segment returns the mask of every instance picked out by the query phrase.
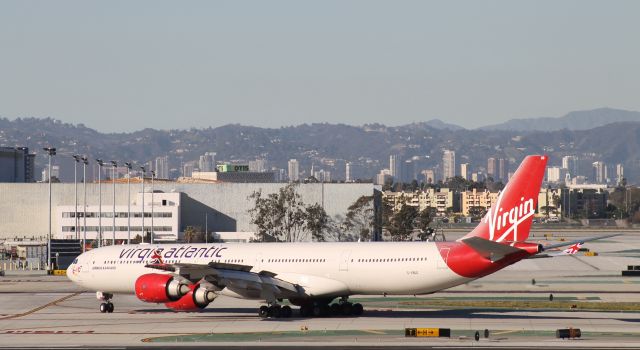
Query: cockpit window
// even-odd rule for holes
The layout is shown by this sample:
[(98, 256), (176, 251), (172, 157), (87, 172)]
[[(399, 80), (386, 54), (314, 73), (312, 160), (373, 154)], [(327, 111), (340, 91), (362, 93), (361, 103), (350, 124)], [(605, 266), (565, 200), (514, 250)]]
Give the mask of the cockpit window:
[(72, 264), (77, 264), (78, 260), (77, 258), (73, 260)]

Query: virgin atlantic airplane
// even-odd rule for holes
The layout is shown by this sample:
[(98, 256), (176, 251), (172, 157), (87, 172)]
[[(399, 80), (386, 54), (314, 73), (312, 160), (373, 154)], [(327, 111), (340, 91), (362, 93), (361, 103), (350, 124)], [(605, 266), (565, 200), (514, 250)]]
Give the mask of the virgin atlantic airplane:
[(204, 308), (219, 295), (267, 301), (258, 311), (260, 317), (292, 317), (292, 307), (279, 304), (286, 299), (292, 305), (299, 306), (302, 317), (337, 315), (360, 315), (364, 312), (361, 304), (348, 302), (349, 295), (416, 295), (433, 293), (465, 283), (493, 273), (523, 259), (539, 256), (553, 256), (542, 252), (610, 236), (596, 237), (546, 246), (533, 242), (527, 242), (547, 161), (547, 156), (527, 156), (476, 229), (454, 242), (356, 242), (310, 243), (180, 244), (123, 245), (98, 248), (81, 254), (67, 270), (67, 276), (78, 285), (97, 292), (101, 312), (114, 312), (113, 295), (119, 293), (135, 294), (142, 302), (163, 303), (169, 308), (178, 311), (197, 311)]

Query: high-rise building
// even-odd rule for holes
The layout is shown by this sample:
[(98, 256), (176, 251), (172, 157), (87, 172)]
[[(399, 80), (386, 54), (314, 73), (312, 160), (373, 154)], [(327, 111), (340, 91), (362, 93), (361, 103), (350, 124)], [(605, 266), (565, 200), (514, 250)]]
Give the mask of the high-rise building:
[(619, 186), (621, 184), (624, 177), (624, 168), (623, 164), (617, 164), (616, 167), (616, 181)]
[(501, 181), (505, 182), (508, 180), (507, 173), (508, 172), (506, 159), (502, 158), (498, 158), (498, 167), (499, 165), (498, 172), (498, 179)]
[(547, 180), (548, 182), (557, 183), (564, 181), (565, 181), (565, 175), (567, 172), (567, 170), (563, 168), (557, 166), (547, 167)]
[(567, 169), (568, 173), (573, 177), (578, 176), (578, 161), (577, 157), (573, 156), (564, 156), (562, 159), (562, 168)]
[(401, 166), (401, 158), (400, 156), (396, 154), (391, 154), (390, 157), (389, 164), (390, 176), (394, 178), (394, 181), (402, 181)]
[(161, 157), (157, 157), (155, 160), (155, 168), (156, 178), (161, 179), (169, 179), (169, 161), (168, 156), (163, 156)]
[(352, 176), (352, 166), (350, 162), (346, 162), (345, 167), (345, 182), (351, 182), (353, 181)]
[[(51, 178), (54, 179), (58, 179), (59, 181), (60, 175), (60, 167), (57, 165), (52, 165), (51, 168)], [(48, 172), (49, 170), (48, 166), (45, 166), (42, 171), (42, 176), (41, 181), (44, 182), (48, 182), (49, 180), (49, 176)], [(54, 182), (56, 181), (51, 181)]]
[(597, 161), (592, 163), (593, 167), (593, 178), (596, 183), (603, 183), (607, 182), (608, 175), (607, 172), (607, 168), (605, 163), (601, 161)]
[(409, 183), (413, 181), (413, 180), (417, 180), (418, 174), (417, 164), (413, 161), (413, 160), (409, 159), (403, 162), (401, 171), (402, 177), (401, 181), (405, 183)]
[(432, 184), (436, 182), (435, 175), (435, 171), (432, 169), (426, 169), (422, 171), (422, 175), (423, 173), (425, 183)]
[(288, 175), (289, 181), (296, 182), (294, 181), (299, 181), (299, 164), (297, 160), (295, 159), (290, 159), (288, 162)]
[(508, 173), (507, 160), (503, 158), (496, 158), (492, 157), (487, 159), (487, 176), (491, 177), (495, 182), (501, 181), (506, 182), (508, 179)]
[(29, 154), (29, 149), (26, 147), (20, 147), (16, 148), (10, 147), (0, 147), (0, 182), (35, 182), (35, 171), (34, 166), (35, 154)]
[(487, 163), (487, 177), (491, 177), (495, 180), (493, 181), (497, 180), (498, 171), (497, 170), (497, 166), (498, 166), (496, 158), (490, 157), (492, 158), (488, 158)]
[(189, 162), (183, 165), (183, 169), (182, 176), (185, 177), (192, 177), (194, 169), (195, 168), (193, 163)]
[(214, 152), (206, 152), (205, 154), (200, 156), (199, 158), (199, 162), (198, 163), (200, 172), (210, 172), (215, 171), (216, 167), (216, 163), (215, 159), (216, 153)]
[(314, 178), (320, 182), (331, 182), (331, 173), (330, 171), (326, 171), (322, 169), (315, 171), (313, 173)]
[(374, 182), (378, 185), (384, 185), (391, 182), (393, 177), (389, 174), (391, 173), (390, 169), (382, 169), (376, 176), (376, 182)]
[(461, 177), (465, 179), (465, 180), (469, 180), (469, 163), (461, 163), (460, 166), (460, 173)]
[(267, 167), (266, 160), (264, 159), (257, 159), (253, 161), (249, 161), (249, 171), (254, 172), (265, 172), (267, 171)]
[(456, 167), (455, 166), (455, 151), (449, 150), (444, 150), (443, 155), (443, 177), (445, 181), (450, 178), (451, 178), (455, 177), (456, 173), (455, 172)]
[(482, 172), (473, 172), (471, 175), (471, 180), (474, 182), (481, 182), (485, 181), (486, 177)]

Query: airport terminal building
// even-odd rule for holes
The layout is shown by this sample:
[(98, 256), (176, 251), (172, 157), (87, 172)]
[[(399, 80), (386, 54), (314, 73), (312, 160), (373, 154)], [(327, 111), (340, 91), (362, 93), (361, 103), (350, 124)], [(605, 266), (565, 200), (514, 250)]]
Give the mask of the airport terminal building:
[[(263, 194), (276, 193), (285, 183), (195, 183), (155, 182), (152, 207), (150, 185), (147, 181), (145, 185), (144, 208), (144, 222), (145, 232), (151, 229), (151, 216), (153, 211), (154, 237), (160, 241), (170, 242), (182, 239), (185, 229), (190, 226), (208, 227), (208, 232), (255, 232), (249, 211), (255, 205), (248, 197), (256, 191), (262, 190)], [(127, 183), (115, 183), (115, 233), (113, 224), (114, 218), (113, 183), (103, 183), (101, 187), (101, 204), (98, 183), (87, 183), (86, 231), (87, 239), (94, 239), (98, 234), (98, 226), (102, 225), (103, 239), (112, 239), (113, 235), (118, 239), (126, 239), (128, 235), (128, 212), (131, 211), (131, 239), (142, 232), (142, 184), (131, 182), (130, 202)], [(0, 240), (18, 237), (45, 238), (49, 232), (48, 220), (49, 200), (47, 183), (0, 183)], [(371, 196), (379, 193), (379, 187), (372, 184), (344, 183), (299, 184), (297, 191), (305, 204), (320, 203), (331, 218), (344, 217), (349, 206), (362, 196)], [(77, 225), (75, 214), (76, 193), (74, 183), (53, 183), (52, 188), (52, 234), (55, 238), (70, 239), (82, 239), (84, 234), (83, 184), (78, 184), (77, 194), (78, 212)], [(98, 216), (100, 206), (103, 214)]]

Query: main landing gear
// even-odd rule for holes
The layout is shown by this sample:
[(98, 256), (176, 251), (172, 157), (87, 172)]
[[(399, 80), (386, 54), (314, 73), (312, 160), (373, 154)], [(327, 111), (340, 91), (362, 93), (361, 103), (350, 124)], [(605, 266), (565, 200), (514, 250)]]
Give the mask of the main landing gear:
[(111, 300), (113, 298), (113, 294), (100, 292), (97, 292), (96, 295), (97, 299), (103, 301), (100, 305), (99, 309), (101, 313), (113, 313), (114, 309), (114, 306)]
[(331, 304), (327, 303), (320, 303), (316, 302), (307, 304), (303, 304), (300, 308), (300, 316), (305, 317), (328, 317), (351, 316), (361, 316), (364, 311), (363, 306), (359, 303), (354, 303), (348, 302), (348, 298), (343, 297), (336, 303)]
[(264, 305), (259, 308), (258, 315), (262, 318), (290, 318), (293, 312), (290, 306), (286, 305), (282, 306), (278, 304), (274, 303), (268, 306)]
[[(336, 302), (331, 304), (332, 299), (312, 300), (290, 300), (291, 303), (300, 307), (299, 312), (301, 317), (328, 317), (351, 316), (360, 316), (364, 313), (363, 306), (359, 303), (355, 303), (348, 302), (348, 297), (342, 297)], [(286, 305), (282, 306), (274, 302), (268, 305), (264, 305), (259, 308), (258, 314), (262, 319), (271, 318), (288, 318), (292, 316), (292, 310), (290, 306)]]

